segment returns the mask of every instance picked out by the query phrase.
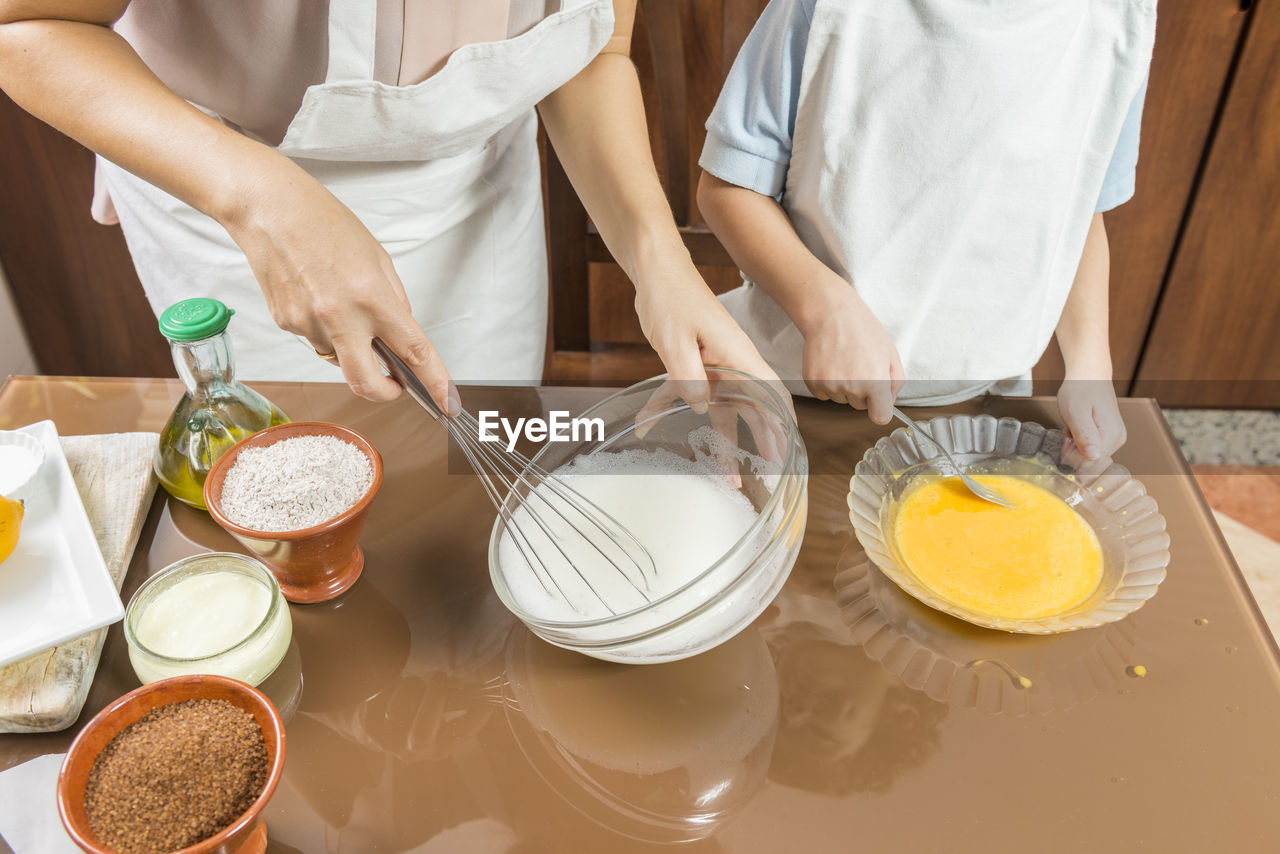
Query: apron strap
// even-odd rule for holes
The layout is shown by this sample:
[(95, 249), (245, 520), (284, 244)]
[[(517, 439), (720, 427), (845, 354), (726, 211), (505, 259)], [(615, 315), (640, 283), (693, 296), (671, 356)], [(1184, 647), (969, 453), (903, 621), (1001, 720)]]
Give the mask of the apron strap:
[(373, 79), (375, 52), (377, 3), (370, 0), (329, 0), (328, 25), (328, 56), (325, 83), (360, 81), (368, 81)]

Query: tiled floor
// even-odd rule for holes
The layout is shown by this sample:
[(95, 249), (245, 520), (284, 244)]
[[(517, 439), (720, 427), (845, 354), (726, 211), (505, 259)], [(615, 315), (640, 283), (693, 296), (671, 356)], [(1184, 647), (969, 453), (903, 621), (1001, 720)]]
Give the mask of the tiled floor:
[(1194, 464), (1213, 465), (1280, 466), (1280, 412), (1267, 410), (1208, 410), (1166, 409), (1165, 415), (1186, 456)]
[(1240, 522), (1271, 539), (1280, 541), (1280, 466), (1264, 467), (1194, 465), (1193, 469), (1200, 487), (1209, 503), (1215, 510)]

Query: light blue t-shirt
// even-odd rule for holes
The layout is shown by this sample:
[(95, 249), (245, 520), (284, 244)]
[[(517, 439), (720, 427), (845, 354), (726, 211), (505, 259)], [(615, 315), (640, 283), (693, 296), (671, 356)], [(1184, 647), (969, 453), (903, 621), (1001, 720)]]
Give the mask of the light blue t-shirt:
[[(708, 172), (725, 181), (778, 199), (783, 192), (791, 151), (804, 60), (815, 0), (771, 0), (739, 52), (706, 126), (708, 133), (699, 163)], [(1126, 115), (1095, 209), (1100, 212), (1112, 209), (1133, 197), (1138, 156), (1140, 120), (1147, 83), (1145, 78)]]

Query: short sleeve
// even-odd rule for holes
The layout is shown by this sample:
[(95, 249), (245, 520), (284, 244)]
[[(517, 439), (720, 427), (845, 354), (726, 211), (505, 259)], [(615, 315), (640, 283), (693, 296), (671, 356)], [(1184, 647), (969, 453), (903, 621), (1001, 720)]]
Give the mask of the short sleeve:
[(704, 170), (727, 182), (776, 198), (782, 191), (789, 162), (804, 57), (815, 0), (771, 0), (745, 41), (731, 69), (706, 126), (708, 133), (699, 163)]
[(1103, 186), (1095, 208), (1096, 212), (1104, 212), (1112, 209), (1131, 199), (1136, 190), (1136, 173), (1139, 151), (1141, 117), (1148, 81), (1145, 77), (1130, 106), (1123, 123), (1122, 128), (1104, 178)]

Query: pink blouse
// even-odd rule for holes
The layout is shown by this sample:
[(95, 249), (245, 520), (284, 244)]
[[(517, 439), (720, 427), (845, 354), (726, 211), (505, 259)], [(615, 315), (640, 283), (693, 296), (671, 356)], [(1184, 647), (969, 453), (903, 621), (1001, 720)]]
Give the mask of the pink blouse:
[[(309, 86), (323, 82), (327, 57), (328, 4), (323, 0), (133, 0), (114, 28), (162, 81), (183, 98), (212, 111), (247, 134), (274, 146), (281, 141)], [(375, 80), (394, 85), (411, 85), (434, 75), (457, 48), (470, 43), (500, 40), (522, 33), (559, 8), (559, 0), (377, 0), (377, 24), (374, 65)], [(93, 217), (104, 225), (118, 222), (103, 183), (95, 177)]]

